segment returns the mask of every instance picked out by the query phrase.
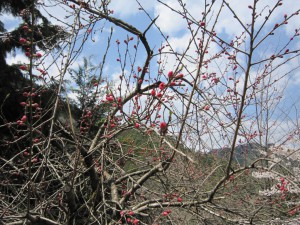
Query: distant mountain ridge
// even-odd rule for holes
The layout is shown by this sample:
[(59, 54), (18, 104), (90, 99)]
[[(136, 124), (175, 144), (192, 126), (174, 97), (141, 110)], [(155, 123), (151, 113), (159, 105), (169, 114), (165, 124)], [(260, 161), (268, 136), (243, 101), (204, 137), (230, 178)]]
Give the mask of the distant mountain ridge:
[[(236, 147), (235, 147), (233, 159), (235, 163), (239, 163), (238, 164), (247, 166), (248, 165), (256, 159), (261, 157), (265, 157), (265, 154), (262, 153), (267, 151), (273, 144), (268, 144), (267, 148), (257, 143), (246, 143), (248, 144), (243, 144)], [(230, 152), (231, 148), (227, 147), (228, 148), (221, 148), (212, 150), (210, 153), (215, 155), (219, 158), (225, 158), (229, 157)]]

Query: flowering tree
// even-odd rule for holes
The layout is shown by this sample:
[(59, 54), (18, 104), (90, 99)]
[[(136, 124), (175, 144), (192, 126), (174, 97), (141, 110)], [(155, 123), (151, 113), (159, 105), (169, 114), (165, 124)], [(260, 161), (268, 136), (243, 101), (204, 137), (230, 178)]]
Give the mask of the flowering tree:
[[(1, 154), (1, 219), (7, 224), (235, 224), (297, 223), (299, 179), (295, 175), (297, 167), (289, 167), (289, 157), (298, 155), (297, 149), (286, 153), (279, 159), (274, 157), (280, 148), (298, 148), (297, 103), (285, 97), (293, 88), (288, 85), (298, 71), (299, 48), (297, 20), (300, 9), (293, 7), (291, 12), (283, 13), (284, 5), (295, 4), (290, 1), (275, 1), (271, 3), (256, 0), (233, 4), (227, 0), (205, 1), (156, 1), (154, 13), (143, 1), (136, 1), (136, 7), (149, 22), (143, 25), (126, 22), (114, 7), (118, 8), (118, 1), (51, 0), (43, 2), (33, 0), (27, 11), (30, 16), (25, 32), (28, 36), (19, 38), (20, 44), (26, 51), (27, 62), (20, 66), (24, 76), (30, 80), (30, 87), (24, 87), (22, 104), (24, 112), (17, 121), (8, 122), (3, 125), (8, 131), (2, 146), (7, 149), (16, 149), (13, 154)], [(58, 49), (50, 48), (41, 53), (37, 52), (34, 34), (39, 31), (34, 9), (38, 6), (53, 19), (58, 10), (62, 10), (64, 18), (55, 17), (64, 27), (63, 32), (67, 32), (66, 38), (60, 40)], [(81, 116), (76, 118), (70, 99), (69, 86), (65, 81), (72, 71), (77, 74), (77, 81), (88, 90), (80, 91)], [(84, 83), (84, 76), (89, 77), (86, 57), (83, 66), (76, 70), (75, 64), (92, 49), (99, 49), (96, 65), (99, 65), (99, 79)], [(173, 25), (182, 26), (182, 37), (168, 36), (168, 29)], [(58, 83), (52, 91), (55, 97), (50, 101), (47, 97), (53, 82)], [(237, 157), (240, 146), (249, 146), (242, 154), (246, 161)], [(294, 106), (296, 110), (288, 112), (285, 108), (289, 105)], [(92, 96), (93, 107), (89, 106), (91, 99), (81, 96)], [(73, 89), (80, 90), (75, 81)], [(99, 114), (100, 109), (105, 109), (105, 114)], [(276, 147), (270, 148), (272, 142)]]

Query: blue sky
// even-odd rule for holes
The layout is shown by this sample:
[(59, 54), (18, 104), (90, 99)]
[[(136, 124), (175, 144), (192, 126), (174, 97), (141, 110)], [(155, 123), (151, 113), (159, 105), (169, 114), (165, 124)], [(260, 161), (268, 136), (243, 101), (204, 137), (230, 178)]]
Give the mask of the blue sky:
[[(119, 40), (122, 58), (126, 49), (124, 42), (129, 36), (134, 38), (129, 45), (129, 52), (133, 58), (135, 51), (133, 47), (137, 42), (137, 38), (108, 22), (103, 20), (97, 22), (88, 39), (83, 50), (70, 67), (76, 69), (84, 57), (94, 56), (94, 65), (101, 61), (111, 28), (114, 29), (110, 48), (107, 57), (107, 62), (104, 66), (104, 78), (112, 81), (118, 87), (119, 76), (122, 72), (118, 60), (118, 54), (116, 40)], [(186, 19), (174, 11), (183, 12), (182, 6), (175, 0), (154, 1), (144, 0), (138, 1), (148, 13), (152, 19), (158, 16), (156, 23), (165, 37), (169, 36), (168, 41), (174, 51), (181, 53), (185, 51), (191, 38), (191, 34)], [(288, 73), (292, 68), (296, 68), (300, 65), (299, 58), (287, 62), (272, 73), (271, 77), (273, 81), (278, 79), (275, 86), (279, 91), (284, 89), (281, 102), (277, 106), (274, 116), (278, 123), (282, 118), (291, 121), (279, 124), (284, 134), (288, 133), (288, 127), (293, 127), (298, 118), (294, 109), (289, 114), (289, 120), (284, 115), (284, 108), (299, 108), (299, 95), (300, 77), (299, 70)], [(243, 71), (240, 67), (235, 71), (231, 70), (224, 72), (227, 64), (230, 60), (223, 58), (215, 59), (208, 69), (203, 68), (203, 73), (215, 72), (225, 82), (223, 86), (210, 88), (205, 99), (195, 101), (202, 107), (211, 102), (213, 107), (218, 107), (217, 102), (211, 97), (214, 93), (219, 96), (225, 96), (227, 87), (233, 87), (229, 77), (234, 75), (240, 81), (236, 86), (238, 92), (242, 92), (242, 83), (244, 75)], [(280, 48), (284, 47), (300, 26), (299, 16), (294, 16), (289, 20), (287, 25), (283, 25), (259, 47), (254, 51), (254, 60), (267, 59), (274, 53), (278, 53)], [(121, 19), (143, 31), (150, 23), (150, 19), (140, 7), (136, 0), (112, 0), (108, 8), (115, 11), (113, 16)], [(242, 34), (243, 28), (228, 8), (224, 6), (214, 29), (218, 36), (228, 42)], [(265, 36), (276, 24), (280, 24), (284, 19), (285, 13), (289, 18), (293, 12), (300, 8), (300, 4), (292, 0), (284, 0), (282, 6), (276, 8), (273, 15), (269, 18), (259, 37)], [(74, 16), (66, 17), (72, 9), (53, 4), (62, 2), (59, 0), (45, 0), (46, 7), (40, 7), (43, 12), (48, 11), (53, 17), (48, 16), (52, 23), (62, 25), (59, 21), (54, 18), (57, 17), (61, 20), (70, 23), (74, 21)], [(251, 9), (247, 6), (252, 5), (252, 1), (230, 0), (230, 6), (244, 25), (251, 21)], [(202, 0), (185, 0), (186, 8), (189, 12), (190, 22), (204, 21), (203, 15), (204, 7)], [(156, 53), (161, 44), (165, 45), (166, 41), (154, 24), (146, 35), (151, 48)], [(263, 22), (265, 17), (278, 1), (261, 0), (258, 4), (258, 12), (262, 14), (255, 23), (258, 28)], [(182, 61), (190, 73), (186, 78), (191, 81), (197, 65), (196, 46), (192, 43), (188, 51), (189, 55), (194, 58), (192, 63), (186, 60)], [(206, 19), (206, 28), (211, 30), (221, 5), (221, 0), (217, 1)], [(172, 54), (167, 54), (163, 61), (165, 76), (169, 70), (173, 70), (178, 66), (178, 62)], [(139, 45), (132, 76), (136, 71), (138, 66), (143, 66), (145, 55), (144, 47)], [(8, 31), (14, 28), (22, 20), (5, 15), (1, 17)], [(150, 79), (158, 76), (158, 64), (156, 59), (151, 61), (150, 70)], [(9, 54), (7, 60), (10, 63), (27, 60), (25, 56), (17, 52), (16, 56)], [(216, 43), (211, 43), (207, 55), (207, 60), (221, 50)], [(260, 74), (264, 65), (252, 68), (250, 81), (254, 82)], [(299, 35), (286, 47), (291, 50), (300, 48)], [(247, 62), (244, 55), (239, 53), (237, 59), (241, 66), (245, 66)], [(243, 50), (247, 51), (250, 36), (245, 35), (245, 44), (238, 46)], [(249, 116), (249, 121), (255, 117), (254, 105), (245, 113)], [(48, 70), (54, 76), (59, 75), (59, 68), (52, 67)], [(123, 72), (129, 76), (131, 68), (129, 59)], [(178, 99), (173, 102), (178, 111), (181, 111), (182, 104)], [(204, 88), (209, 88), (209, 81), (203, 81), (199, 87)], [(51, 63), (52, 58), (48, 56), (44, 58), (45, 64)], [(282, 63), (284, 59), (276, 59), (274, 66)], [(192, 29), (196, 30), (198, 25), (192, 24)], [(163, 76), (158, 78), (165, 82), (167, 80)], [(234, 108), (226, 108), (234, 114)], [(203, 118), (210, 119), (209, 115), (204, 114)], [(221, 116), (219, 120), (229, 121)], [(191, 125), (194, 118), (192, 115), (190, 119)], [(86, 29), (82, 29), (81, 33), (86, 33)], [(131, 78), (133, 88), (135, 80)], [(251, 130), (252, 126), (244, 125)], [(166, 5), (172, 7), (173, 11), (169, 9)], [(164, 52), (170, 49), (165, 47)], [(231, 55), (233, 50), (228, 50)], [(183, 70), (186, 75), (188, 71)], [(279, 134), (275, 128), (274, 132)], [(80, 46), (80, 42), (75, 46)], [(67, 73), (66, 78), (70, 78)], [(210, 113), (214, 113), (211, 108)]]

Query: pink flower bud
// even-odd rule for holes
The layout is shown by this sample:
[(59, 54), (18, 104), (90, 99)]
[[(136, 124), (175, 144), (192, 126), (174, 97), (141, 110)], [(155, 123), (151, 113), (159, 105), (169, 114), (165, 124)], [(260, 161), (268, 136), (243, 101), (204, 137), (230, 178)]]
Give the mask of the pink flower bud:
[(32, 103), (32, 107), (37, 108), (39, 107), (39, 104), (38, 103), (34, 103), (33, 105)]
[(28, 104), (25, 102), (21, 102), (20, 105), (24, 107)]
[(33, 163), (37, 163), (38, 162), (38, 158), (36, 157), (32, 159), (31, 162)]
[(161, 214), (164, 216), (167, 216), (168, 214), (169, 213), (165, 211)]
[(25, 114), (21, 119), (22, 122), (26, 122), (27, 120), (27, 116)]

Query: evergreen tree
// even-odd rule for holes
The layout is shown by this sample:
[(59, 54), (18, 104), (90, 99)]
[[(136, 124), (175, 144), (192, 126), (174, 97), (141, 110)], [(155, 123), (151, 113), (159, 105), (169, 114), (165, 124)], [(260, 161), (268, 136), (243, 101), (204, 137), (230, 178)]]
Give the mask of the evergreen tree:
[(80, 105), (81, 110), (82, 110), (93, 107), (96, 101), (94, 87), (98, 86), (98, 82), (99, 82), (97, 77), (96, 74), (98, 67), (92, 64), (91, 61), (91, 57), (88, 58), (84, 57), (83, 62), (83, 66), (79, 66), (78, 70), (72, 69), (69, 70), (70, 73), (72, 78), (73, 79), (76, 86), (73, 90), (73, 91), (76, 95)]
[[(28, 80), (23, 77), (18, 65), (8, 65), (6, 61), (7, 53), (14, 51), (17, 49), (24, 51), (25, 53), (27, 46), (20, 43), (20, 38), (29, 39), (33, 31), (34, 51), (40, 49), (45, 51), (49, 51), (54, 47), (58, 47), (59, 40), (64, 38), (67, 34), (61, 27), (51, 24), (47, 18), (41, 14), (37, 7), (37, 1), (29, 0), (22, 0), (18, 1), (10, 0), (0, 1), (0, 13), (5, 13), (10, 14), (16, 17), (22, 17), (23, 22), (11, 32), (7, 32), (5, 29), (5, 24), (0, 20), (0, 102), (1, 108), (0, 119), (0, 123), (7, 121), (14, 121), (19, 116), (23, 109), (18, 105), (22, 99), (23, 88), (28, 85)], [(35, 26), (31, 28), (31, 16), (32, 4), (34, 4), (34, 9), (33, 7), (35, 21), (34, 22)]]
[(103, 89), (101, 86), (101, 75), (97, 75), (102, 73), (99, 72), (99, 66), (94, 65), (91, 61), (92, 61), (92, 56), (88, 58), (84, 57), (83, 60), (83, 66), (79, 65), (78, 69), (69, 69), (69, 73), (70, 73), (73, 80), (74, 86), (71, 91), (76, 95), (77, 102), (78, 100), (80, 110), (84, 113), (91, 113), (92, 117), (90, 119), (91, 124), (96, 125), (96, 126), (100, 124), (102, 119), (108, 110), (107, 106), (99, 101), (104, 94), (105, 94)]

